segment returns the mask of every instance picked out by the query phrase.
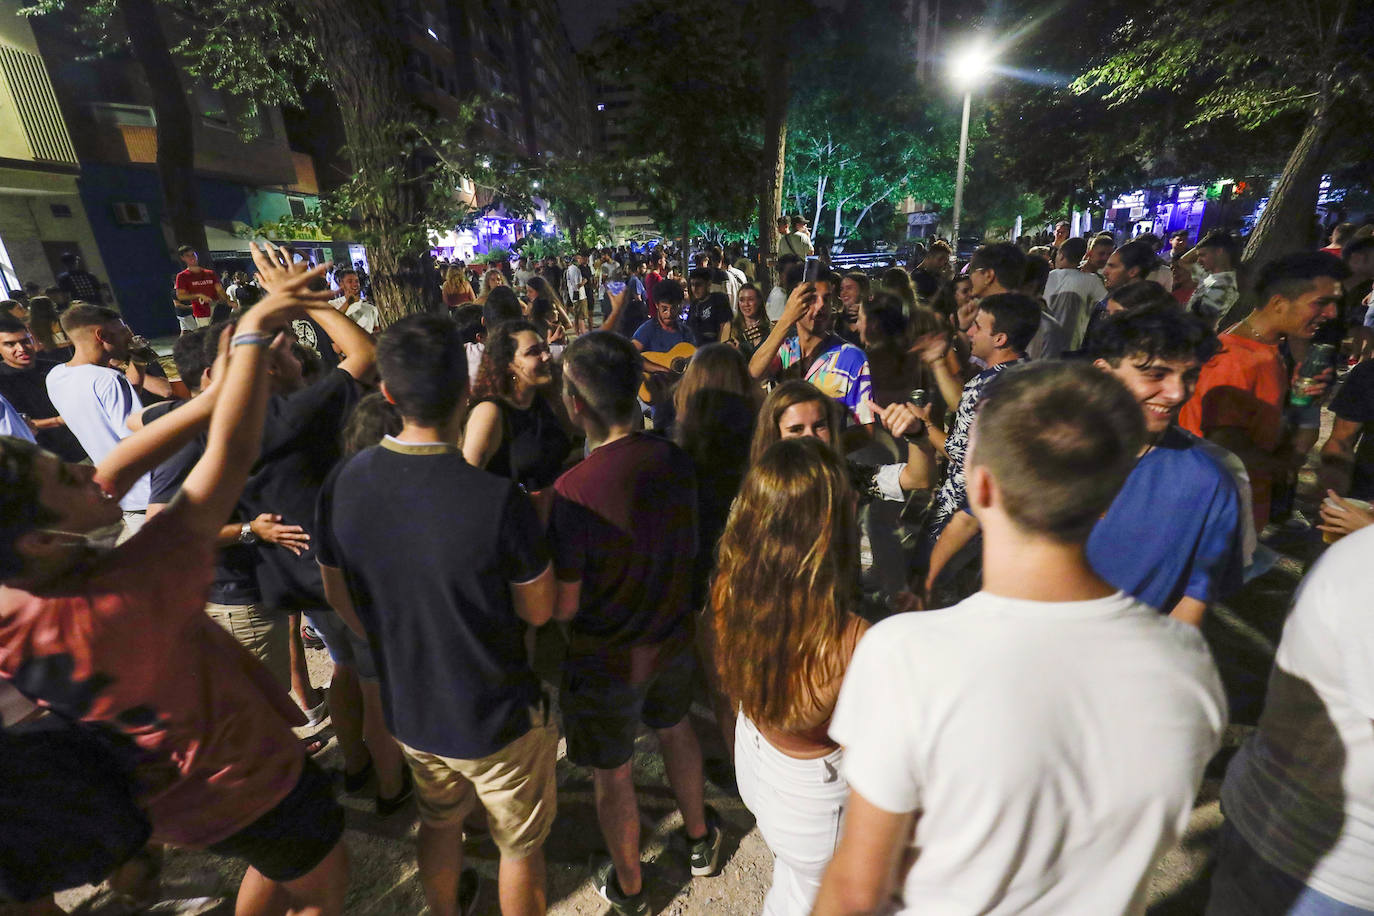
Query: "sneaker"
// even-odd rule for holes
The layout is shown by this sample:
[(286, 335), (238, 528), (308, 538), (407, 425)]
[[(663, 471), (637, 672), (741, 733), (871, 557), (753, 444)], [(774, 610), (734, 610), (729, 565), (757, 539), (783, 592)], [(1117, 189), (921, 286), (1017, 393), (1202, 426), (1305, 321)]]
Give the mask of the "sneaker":
[(302, 710), (307, 718), (306, 728), (317, 728), (330, 716), (327, 696), (322, 696), (320, 703), (312, 708)]
[(313, 627), (307, 624), (302, 624), (300, 632), (305, 648), (318, 650), (326, 648), (324, 642)]
[(383, 818), (391, 816), (402, 809), (413, 794), (414, 785), (409, 768), (402, 768), (402, 775), (403, 783), (399, 792), (391, 798), (383, 798), (379, 793), (376, 797), (376, 812), (378, 816)]
[(590, 865), (592, 873), (593, 886), (600, 897), (612, 906), (614, 912), (623, 916), (650, 916), (650, 907), (642, 891), (633, 895), (628, 895), (623, 892), (616, 877), (613, 862), (608, 858), (599, 858), (594, 856)]
[(471, 916), (475, 915), (479, 892), (479, 875), (473, 868), (466, 868), (461, 872), (458, 884), (457, 909), (459, 916)]
[(704, 808), (707, 828), (706, 834), (699, 838), (687, 837), (691, 872), (694, 877), (702, 877), (715, 875), (719, 869), (721, 851), (723, 843), (723, 833), (719, 816), (709, 805)]

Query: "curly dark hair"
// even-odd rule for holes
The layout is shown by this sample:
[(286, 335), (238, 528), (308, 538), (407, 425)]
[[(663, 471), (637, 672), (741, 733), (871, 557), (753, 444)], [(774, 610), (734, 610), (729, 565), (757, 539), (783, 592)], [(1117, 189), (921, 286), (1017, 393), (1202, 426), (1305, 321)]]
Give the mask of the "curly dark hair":
[(542, 340), (546, 335), (532, 322), (523, 318), (503, 322), (488, 334), (473, 390), (473, 401), (493, 397), (509, 398), (513, 389), (513, 379), (509, 368), (517, 353), (516, 335), (522, 332), (534, 333)]

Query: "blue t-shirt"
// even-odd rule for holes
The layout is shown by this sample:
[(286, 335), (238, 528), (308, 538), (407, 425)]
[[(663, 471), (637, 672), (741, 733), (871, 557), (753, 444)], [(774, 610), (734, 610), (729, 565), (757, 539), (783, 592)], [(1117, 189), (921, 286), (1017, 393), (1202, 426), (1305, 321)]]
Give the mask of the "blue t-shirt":
[(696, 339), (689, 328), (681, 324), (674, 330), (664, 329), (655, 317), (644, 322), (634, 333), (632, 339), (638, 341), (646, 352), (665, 353), (671, 351), (674, 346), (684, 342), (695, 345)]
[(1087, 556), (1093, 569), (1110, 584), (1166, 614), (1185, 596), (1210, 604), (1240, 586), (1242, 566), (1239, 499), (1233, 478), (1200, 447), (1192, 434), (1173, 426), (1137, 464), (1104, 517), (1094, 527), (1087, 544)]

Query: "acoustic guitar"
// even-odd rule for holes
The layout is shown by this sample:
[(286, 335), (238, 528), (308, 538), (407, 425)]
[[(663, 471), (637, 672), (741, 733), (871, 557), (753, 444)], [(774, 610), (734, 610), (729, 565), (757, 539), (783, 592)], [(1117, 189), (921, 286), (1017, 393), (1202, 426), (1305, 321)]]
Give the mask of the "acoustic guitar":
[[(646, 351), (641, 354), (646, 364), (652, 364), (668, 371), (680, 378), (696, 351), (696, 347), (691, 344), (684, 342), (676, 345), (667, 353)], [(647, 383), (649, 376), (654, 373), (647, 369), (644, 371), (645, 381), (641, 386), (639, 396), (644, 402), (653, 404), (653, 393)]]

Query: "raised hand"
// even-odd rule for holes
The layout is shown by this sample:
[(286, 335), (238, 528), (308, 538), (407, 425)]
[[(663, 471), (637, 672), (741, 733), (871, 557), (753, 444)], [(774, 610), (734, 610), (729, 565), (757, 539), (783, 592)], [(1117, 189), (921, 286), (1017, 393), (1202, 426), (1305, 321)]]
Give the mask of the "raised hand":
[(786, 327), (794, 325), (810, 310), (818, 295), (815, 283), (803, 283), (796, 286), (786, 301), (779, 323)]

